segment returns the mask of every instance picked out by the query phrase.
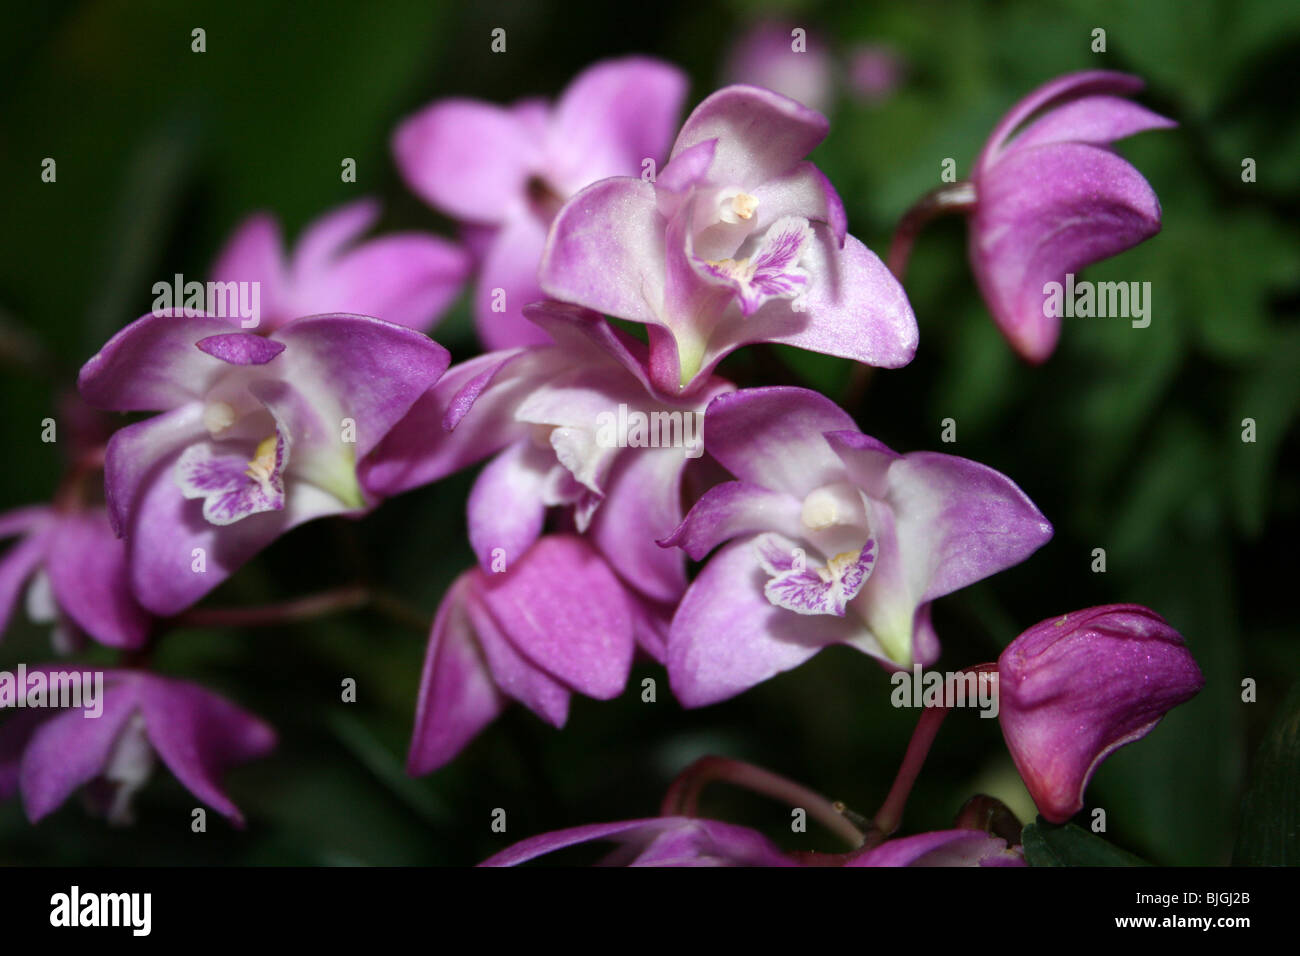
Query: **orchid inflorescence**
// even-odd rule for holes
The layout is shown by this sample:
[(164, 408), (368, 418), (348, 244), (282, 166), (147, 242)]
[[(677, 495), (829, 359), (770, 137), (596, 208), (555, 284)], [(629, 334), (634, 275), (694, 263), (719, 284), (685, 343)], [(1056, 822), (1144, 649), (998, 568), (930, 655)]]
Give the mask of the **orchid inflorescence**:
[[(807, 156), (830, 132), (822, 113), (766, 87), (731, 84), (704, 98), (677, 128), (688, 81), (670, 64), (633, 56), (592, 65), (554, 102), (439, 100), (399, 124), (391, 143), (399, 172), (414, 194), (462, 225), (461, 244), (414, 232), (363, 239), (380, 212), (370, 200), (349, 204), (315, 221), (287, 254), (274, 217), (258, 214), (237, 229), (210, 272), (214, 283), (256, 283), (262, 308), (254, 326), (204, 308), (158, 308), (119, 331), (82, 367), (69, 413), (78, 432), (66, 479), (51, 503), (0, 515), (0, 534), (19, 539), (0, 561), (0, 621), (7, 622), (25, 586), (28, 614), (54, 625), (56, 651), (72, 653), (91, 640), (119, 652), (97, 719), (34, 705), (27, 687), (0, 691), (0, 798), (19, 794), (33, 823), (84, 787), (93, 807), (121, 821), (157, 756), (202, 803), (243, 824), (218, 782), (225, 769), (273, 750), (274, 730), (211, 691), (151, 670), (150, 644), (268, 544), (301, 523), (333, 514), (362, 519), (389, 498), (481, 463), (466, 505), (474, 564), (449, 587), (432, 621), (407, 764), (414, 776), (442, 768), (513, 701), (562, 728), (574, 693), (605, 701), (622, 694), (637, 655), (665, 666), (673, 694), (687, 708), (724, 701), (841, 643), (896, 672), (933, 664), (941, 653), (932, 602), (1025, 560), (1052, 537), (1052, 525), (1012, 479), (974, 460), (928, 451), (899, 453), (862, 431), (849, 413), (815, 390), (783, 386), (739, 387), (718, 372), (727, 355), (754, 343), (776, 343), (891, 370), (911, 362), (919, 327), (900, 280), (917, 229), (939, 211), (968, 215), (972, 271), (998, 327), (1027, 361), (1044, 362), (1061, 332), (1036, 290), (1158, 232), (1161, 212), (1152, 188), (1108, 144), (1170, 122), (1127, 99), (1142, 83), (1100, 70), (1060, 77), (1028, 95), (996, 126), (967, 180), (922, 199), (900, 225), (888, 266), (852, 234), (837, 190)], [(956, 829), (895, 838), (907, 794), (944, 710), (926, 709), (886, 806), (867, 820), (763, 769), (718, 757), (699, 762), (675, 782), (658, 817), (558, 831), (506, 848), (487, 863), (506, 866), (591, 840), (619, 843), (609, 862), (636, 864), (866, 865), (1022, 865), (1017, 827), (987, 827), (988, 814), (964, 813)], [(966, 669), (1001, 692), (999, 719), (1012, 758), (1045, 820), (1068, 821), (1098, 763), (1199, 691), (1203, 678), (1178, 633), (1150, 609), (1122, 604), (1069, 612), (1025, 630), (995, 662)], [(846, 853), (786, 853), (757, 831), (697, 816), (698, 790), (724, 779), (806, 808), (851, 844)], [(427, 334), (473, 272), (475, 328), (488, 351), (458, 363)], [(153, 413), (124, 425), (104, 413)]]

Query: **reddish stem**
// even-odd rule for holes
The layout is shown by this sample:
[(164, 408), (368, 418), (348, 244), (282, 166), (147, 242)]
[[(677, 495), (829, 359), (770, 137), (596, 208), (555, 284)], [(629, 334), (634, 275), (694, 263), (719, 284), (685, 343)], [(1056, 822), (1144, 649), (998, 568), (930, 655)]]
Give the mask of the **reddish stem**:
[(697, 816), (700, 793), (709, 782), (723, 781), (742, 787), (804, 810), (856, 848), (863, 843), (864, 835), (831, 801), (798, 783), (766, 770), (744, 762), (716, 756), (706, 756), (693, 763), (676, 778), (665, 795), (660, 811), (663, 816)]
[[(897, 775), (885, 800), (873, 820), (875, 827), (886, 836), (896, 831), (901, 823), (905, 805), (939, 729), (951, 708), (947, 706), (925, 707), (910, 741)], [(979, 674), (991, 674), (996, 680), (996, 663), (985, 663), (965, 670)]]
[(350, 586), (273, 604), (229, 608), (195, 608), (170, 618), (172, 625), (195, 627), (238, 627), (271, 625), (311, 619), (333, 613), (357, 608), (372, 602), (375, 598), (367, 588), (360, 586)]
[(888, 255), (887, 263), (891, 272), (901, 283), (905, 275), (912, 248), (916, 238), (927, 223), (943, 215), (968, 212), (974, 208), (976, 201), (976, 191), (973, 183), (965, 181), (939, 187), (924, 195), (903, 215), (895, 229)]

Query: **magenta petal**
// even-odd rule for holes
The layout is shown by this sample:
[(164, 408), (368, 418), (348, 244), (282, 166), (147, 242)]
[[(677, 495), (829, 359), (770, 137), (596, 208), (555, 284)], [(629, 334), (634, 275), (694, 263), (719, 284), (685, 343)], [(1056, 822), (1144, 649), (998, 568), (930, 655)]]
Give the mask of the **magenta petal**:
[(1048, 314), (1047, 282), (1064, 283), (1066, 275), (1131, 247), (1160, 231), (1160, 206), (1149, 184), (1131, 165), (1107, 149), (1075, 143), (1059, 143), (1010, 152), (978, 181), (979, 200), (972, 224), (970, 256), (979, 285), (1000, 329), (1018, 351), (1030, 361), (1041, 362), (1053, 351), (1060, 330), (1061, 316)]
[(479, 275), (474, 296), (475, 327), (480, 340), (486, 348), (495, 350), (548, 343), (547, 335), (524, 317), (524, 307), (545, 297), (538, 282), (538, 268), (547, 239), (547, 224), (530, 212), (523, 212), (510, 218), (496, 233), (488, 247)]
[[(380, 217), (381, 207), (378, 201), (370, 198), (362, 198), (336, 207), (313, 221), (303, 232), (296, 243), (290, 265), (290, 275), (297, 294), (302, 295), (303, 288), (327, 277), (335, 262), (349, 245), (360, 238)], [(355, 311), (343, 304), (337, 303), (320, 311)], [(286, 318), (290, 319), (314, 313), (307, 311)]]
[(719, 544), (735, 536), (776, 530), (790, 537), (799, 537), (803, 532), (801, 525), (801, 501), (794, 496), (740, 481), (732, 481), (713, 486), (697, 501), (678, 528), (660, 542), (663, 547), (680, 547), (693, 559), (700, 560)]
[(710, 139), (698, 143), (677, 153), (673, 158), (657, 175), (655, 183), (660, 214), (670, 219), (676, 210), (680, 195), (693, 186), (703, 183), (714, 160), (717, 146), (717, 139)]
[(200, 402), (191, 402), (173, 410), (116, 430), (109, 441), (105, 461), (105, 495), (110, 522), (118, 535), (124, 535), (143, 485), (164, 459), (174, 456), (194, 442), (209, 436), (202, 423), (203, 407)]
[(526, 658), (513, 644), (482, 600), (488, 574), (475, 568), (466, 595), (466, 610), (493, 681), (500, 691), (522, 704), (553, 726), (562, 728), (567, 719), (571, 691), (555, 678)]
[(35, 530), (10, 547), (0, 559), (0, 638), (2, 638), (21, 593), (24, 585), (46, 557), (54, 532), (53, 525)]
[(1009, 136), (1033, 115), (1063, 101), (1100, 94), (1127, 95), (1140, 91), (1145, 84), (1139, 77), (1106, 70), (1089, 70), (1067, 74), (1045, 83), (1020, 100), (1005, 114), (991, 134), (974, 166), (976, 176), (998, 160)]
[(634, 637), (637, 645), (646, 655), (661, 665), (666, 664), (668, 635), (672, 617), (676, 607), (676, 602), (659, 603), (646, 600), (634, 591), (628, 591), (630, 609), (632, 613)]
[(598, 313), (574, 305), (548, 300), (527, 306), (524, 311), (528, 319), (547, 332), (550, 340), (570, 355), (591, 355), (594, 365), (610, 357), (616, 362), (649, 393), (654, 394), (655, 389), (647, 373), (647, 347), (620, 330), (616, 329)]
[(213, 525), (203, 517), (203, 501), (185, 499), (172, 477), (177, 455), (165, 459), (148, 477), (125, 530), (133, 590), (139, 603), (158, 616), (169, 616), (184, 610), (216, 587), (234, 571), (290, 527), (286, 510), (252, 515), (228, 526)]
[(293, 321), (276, 332), (273, 337), (286, 346), (286, 353), (280, 361), (284, 380), (292, 383), (337, 434), (347, 417), (355, 423), (355, 458), (362, 459), (407, 412), (427, 389), (437, 383), (451, 360), (447, 350), (418, 331), (364, 316), (322, 315)]
[(149, 314), (135, 321), (120, 331), (82, 367), (78, 380), (79, 393), (90, 404), (100, 408), (118, 411), (166, 410), (202, 397), (219, 377), (229, 372), (229, 365), (193, 347), (201, 340), (231, 332), (231, 322), (215, 318)]
[(511, 110), (466, 99), (443, 99), (402, 122), (395, 133), (392, 144), (397, 166), (408, 186), (423, 199), (457, 218), (486, 222), (501, 222), (514, 204), (522, 202), (528, 177), (540, 166), (540, 144), (536, 132)]
[(593, 520), (589, 534), (608, 562), (624, 579), (649, 599), (664, 602), (675, 601), (686, 588), (684, 557), (674, 549), (661, 548), (657, 542), (681, 523), (681, 477), (686, 461), (679, 448), (629, 449), (620, 455), (612, 470), (607, 494)]
[(515, 866), (554, 851), (587, 842), (623, 836), (638, 837), (658, 832), (665, 828), (679, 826), (681, 821), (677, 818), (656, 817), (644, 819), (602, 824), (586, 825), (538, 835), (519, 842), (480, 863), (480, 867), (502, 867)]
[(295, 288), (294, 310), (303, 316), (328, 312), (345, 312), (371, 316), (420, 331), (426, 331), (458, 295), (470, 271), (469, 257), (460, 247), (437, 237), (415, 233), (399, 233), (386, 235), (361, 244), (329, 263), (328, 267)]
[(48, 523), (49, 518), (53, 516), (54, 511), (51, 507), (43, 505), (34, 505), (17, 508), (0, 514), (0, 540), (14, 536), (29, 534)]
[(1006, 841), (977, 830), (959, 829), (924, 833), (888, 841), (847, 863), (850, 867), (959, 867), (982, 866), (1025, 866), (1022, 854), (1007, 847)]
[(609, 315), (644, 323), (659, 323), (657, 310), (665, 287), (664, 227), (657, 210), (654, 186), (637, 178), (615, 177), (591, 185), (566, 202), (552, 224), (539, 269), (540, 286), (549, 296)]
[(787, 215), (798, 216), (827, 224), (835, 238), (837, 248), (844, 247), (847, 231), (847, 218), (841, 199), (827, 177), (813, 163), (804, 161), (798, 164), (789, 172), (756, 187), (752, 195), (759, 201), (753, 232), (758, 233), (764, 230), (773, 222)]
[(635, 56), (595, 63), (576, 77), (556, 104), (548, 145), (554, 169), (550, 174), (571, 191), (612, 176), (640, 174), (645, 158), (657, 162), (664, 157), (676, 129), (687, 85), (687, 77), (674, 66), (648, 58)]
[(546, 508), (542, 493), (550, 470), (555, 464), (554, 455), (528, 441), (521, 441), (504, 449), (481, 471), (472, 488), (467, 503), (469, 540), (482, 567), (488, 569), (502, 560), (511, 566), (524, 555), (541, 534)]
[(238, 826), (243, 824), (242, 814), (220, 787), (220, 777), (233, 766), (268, 755), (276, 746), (276, 734), (270, 726), (226, 700), (196, 685), (150, 675), (140, 680), (139, 701), (148, 738), (162, 760), (181, 783), (197, 798), (230, 819)]
[(1095, 95), (1067, 103), (1050, 111), (1032, 123), (1016, 136), (1009, 148), (1016, 150), (1057, 142), (1077, 142), (1098, 145), (1105, 145), (1146, 130), (1177, 127), (1175, 122), (1127, 99), (1108, 95)]
[(56, 712), (48, 710), (33, 709), (12, 712), (0, 725), (0, 801), (7, 801), (19, 792), (21, 759), (28, 743), (38, 728)]
[(1084, 788), (1101, 762), (1115, 750), (1144, 736), (1175, 706), (1192, 698), (1204, 685), (1204, 678), (1178, 632), (1153, 611), (1136, 605), (1113, 605), (1087, 609), (1040, 622), (1015, 639), (998, 659), (1000, 709), (999, 718), (1009, 750), (1043, 817), (1061, 823), (1082, 808)]
[(968, 459), (931, 452), (916, 452), (896, 457), (872, 438), (854, 433), (839, 433), (825, 436), (860, 485), (879, 480), (881, 466), (887, 462), (886, 493), (881, 496), (892, 512), (899, 556), (908, 586), (921, 604), (947, 594), (1021, 562), (1051, 538), (1052, 527), (1032, 501), (1011, 479), (991, 468)]
[(725, 468), (742, 481), (802, 498), (817, 487), (843, 480), (844, 466), (823, 437), (823, 432), (856, 429), (852, 419), (829, 399), (813, 391), (791, 386), (746, 389), (717, 397), (709, 405), (705, 421), (705, 447)]
[(100, 774), (109, 758), (120, 733), (133, 712), (137, 702), (137, 688), (134, 681), (105, 688), (102, 701), (103, 710), (98, 718), (88, 718), (84, 709), (72, 708), (50, 717), (32, 735), (23, 753), (19, 773), (19, 784), (28, 818), (34, 824), (60, 806), (74, 791)]
[(267, 328), (266, 316), (278, 315), (285, 300), (287, 280), (280, 229), (274, 217), (260, 212), (244, 221), (227, 242), (209, 271), (209, 280), (216, 282), (238, 282), (259, 283), (259, 306), (263, 317), (262, 330)]
[(826, 137), (829, 126), (825, 116), (773, 91), (735, 84), (715, 92), (699, 104), (684, 123), (672, 150), (672, 157), (701, 142), (717, 138), (718, 146), (709, 178), (714, 184), (753, 187), (789, 171)]
[(657, 817), (630, 821), (582, 826), (540, 835), (520, 842), (481, 863), (483, 867), (515, 866), (552, 852), (583, 843), (613, 840), (625, 845), (614, 855), (629, 866), (792, 866), (796, 864), (764, 836), (748, 828), (711, 820), (687, 817)]
[(513, 411), (527, 382), (517, 381), (510, 367), (532, 361), (517, 351), (487, 353), (451, 368), (433, 388), (426, 390), (357, 469), (362, 485), (374, 495), (388, 496), (430, 483), (485, 458), (509, 444), (527, 436), (529, 427), (514, 420)]
[(259, 335), (248, 333), (224, 333), (202, 339), (195, 343), (198, 349), (229, 364), (238, 366), (263, 365), (277, 357), (285, 348), (284, 344)]
[(829, 236), (819, 227), (815, 241), (809, 243), (805, 267), (813, 278), (801, 303), (804, 311), (793, 316), (803, 321), (792, 330), (788, 319), (779, 326), (764, 324), (760, 338), (812, 351), (847, 358), (877, 367), (896, 368), (908, 364), (914, 356), (920, 339), (915, 316), (902, 286), (875, 255), (853, 236), (846, 237), (842, 251), (834, 249)]
[(432, 625), (421, 681), (413, 734), (407, 761), (408, 774), (422, 775), (438, 769), (456, 756), (468, 742), (501, 713), (505, 702), (492, 679), (482, 655), (474, 640), (473, 629), (464, 604), (466, 590), (472, 579), (467, 575), (457, 580), (445, 595)]
[(727, 699), (781, 672), (797, 667), (828, 644), (852, 638), (855, 626), (843, 618), (831, 616), (802, 616), (772, 605), (763, 594), (766, 577), (758, 562), (752, 538), (742, 538), (727, 545), (712, 557), (688, 589), (673, 619), (669, 641), (668, 669), (673, 693), (685, 707), (698, 707)]
[(510, 642), (534, 663), (582, 694), (599, 699), (615, 698), (625, 687), (634, 649), (633, 622), (621, 584), (595, 551), (579, 537), (552, 536), (543, 538), (505, 573), (486, 576), (482, 599)]
[(120, 649), (134, 649), (143, 646), (147, 638), (151, 622), (148, 614), (131, 595), (126, 559), (126, 544), (113, 533), (106, 513), (101, 509), (65, 515), (54, 528), (46, 565), (55, 598), (60, 608), (84, 631), (103, 644)]
[(675, 820), (676, 825), (660, 829), (628, 865), (636, 867), (719, 866), (797, 866), (795, 862), (763, 835), (749, 828), (713, 820), (694, 818), (668, 818)]

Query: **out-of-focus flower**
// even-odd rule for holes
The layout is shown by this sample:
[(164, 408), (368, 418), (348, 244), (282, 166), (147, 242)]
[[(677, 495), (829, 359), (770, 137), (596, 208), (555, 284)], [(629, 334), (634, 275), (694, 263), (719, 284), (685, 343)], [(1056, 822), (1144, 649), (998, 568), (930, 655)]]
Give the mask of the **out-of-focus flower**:
[(748, 828), (709, 819), (671, 816), (584, 826), (543, 834), (517, 843), (480, 864), (485, 867), (515, 866), (555, 851), (588, 842), (612, 841), (621, 845), (600, 863), (606, 866), (796, 866), (803, 865), (872, 867), (935, 866), (1024, 866), (1023, 857), (1018, 848), (1008, 848), (1005, 841), (976, 830), (937, 831), (889, 841), (873, 848), (848, 854), (787, 854), (761, 834)]
[(788, 23), (763, 21), (753, 26), (740, 37), (730, 51), (724, 71), (724, 83), (749, 85), (767, 88), (797, 101), (814, 110), (825, 113), (832, 99), (833, 64), (822, 37), (814, 31)]
[(478, 478), (468, 499), (469, 539), (485, 571), (502, 558), (512, 562), (540, 536), (549, 507), (571, 508), (576, 529), (587, 534), (621, 576), (651, 602), (675, 602), (686, 587), (684, 556), (655, 544), (680, 524), (683, 471), (703, 453), (703, 413), (709, 399), (734, 386), (713, 377), (687, 400), (664, 395), (647, 379), (645, 346), (589, 311), (554, 303), (529, 305), (528, 316), (547, 330), (551, 345), (490, 353), (456, 366), (426, 394), (362, 464), (361, 475), (366, 488), (384, 497), (427, 483), (495, 454)]
[(448, 352), (420, 332), (376, 319), (346, 315), (320, 315), (288, 322), (265, 337), (238, 330), (230, 321), (204, 316), (148, 314), (118, 333), (80, 371), (81, 397), (96, 407), (119, 411), (160, 411), (164, 413), (118, 430), (107, 446), (105, 481), (109, 519), (127, 541), (132, 588), (140, 603), (155, 614), (170, 615), (188, 607), (285, 530), (315, 517), (364, 509), (368, 503), (357, 480), (355, 466), (447, 368)]
[(107, 646), (131, 649), (145, 644), (152, 618), (132, 597), (127, 573), (125, 544), (115, 534), (103, 506), (61, 510), (57, 507), (33, 506), (0, 514), (0, 539), (21, 534), (20, 540), (0, 560), (0, 637), (4, 632), (24, 584), (30, 580), (26, 600), (28, 616), (35, 622), (55, 625), (55, 646), (69, 651), (74, 646), (75, 636), (68, 631), (69, 624)]
[(1204, 678), (1179, 633), (1153, 611), (1138, 605), (1111, 605), (1087, 609), (1043, 621), (1023, 633), (1004, 650), (998, 661), (1001, 728), (1014, 761), (1044, 819), (1062, 823), (1082, 808), (1084, 788), (1101, 762), (1115, 750), (1146, 735), (1170, 709), (1192, 698), (1204, 685)]
[[(242, 813), (220, 788), (220, 777), (233, 766), (265, 756), (275, 747), (275, 733), (269, 726), (220, 697), (194, 684), (137, 671), (113, 670), (103, 672), (102, 713), (90, 720), (82, 708), (16, 710), (0, 727), (0, 800), (20, 793), (28, 818), (35, 823), (59, 807), (76, 790), (84, 786), (91, 804), (113, 822), (130, 822), (132, 796), (148, 781), (156, 755), (195, 797), (242, 827)], [(63, 665), (27, 668), (28, 677), (34, 673), (67, 673)]]
[(522, 307), (543, 297), (536, 275), (550, 222), (564, 201), (590, 184), (611, 176), (641, 175), (647, 162), (659, 163), (679, 116), (687, 84), (684, 74), (668, 64), (641, 56), (600, 62), (579, 73), (553, 106), (533, 98), (507, 108), (469, 99), (438, 99), (398, 127), (392, 141), (397, 167), (410, 188), (433, 207), (467, 224), (482, 258), (474, 308), (479, 337), (490, 350), (546, 342), (542, 330), (523, 319)]
[(1145, 130), (1173, 127), (1176, 123), (1124, 98), (1143, 88), (1140, 78), (1108, 71), (1085, 71), (1058, 77), (1022, 99), (997, 124), (974, 165), (971, 178), (976, 193), (971, 214), (969, 255), (977, 282), (999, 328), (1019, 354), (1031, 362), (1043, 362), (1055, 348), (1062, 318), (1048, 307), (1047, 283), (1064, 283), (1066, 275), (1121, 252), (1156, 234), (1161, 228), (1161, 209), (1154, 191), (1140, 173), (1110, 148), (1111, 143)]
[(770, 90), (733, 85), (712, 94), (694, 110), (679, 133), (668, 164), (653, 184), (640, 178), (614, 177), (592, 185), (567, 202), (551, 227), (539, 275), (542, 289), (554, 298), (648, 325), (651, 380), (667, 394), (691, 393), (726, 354), (749, 342), (776, 342), (887, 367), (903, 366), (914, 356), (918, 335), (915, 319), (901, 286), (866, 247), (849, 235), (842, 202), (824, 175), (804, 157), (825, 137), (829, 126), (824, 116)]
[(934, 661), (939, 643), (930, 622), (930, 601), (1020, 562), (1049, 539), (1052, 528), (1025, 494), (1006, 476), (970, 460), (926, 451), (901, 455), (858, 431), (850, 417), (821, 394), (798, 388), (760, 388), (723, 395), (711, 402), (706, 415), (706, 449), (737, 479), (709, 489), (663, 545), (678, 545), (698, 561), (721, 543), (684, 595), (670, 627), (668, 667), (674, 693), (686, 706), (700, 706), (727, 698), (801, 663), (830, 644), (845, 643), (894, 667)]
[(514, 698), (557, 728), (565, 723), (572, 691), (598, 699), (612, 699), (624, 689), (634, 652), (634, 609), (627, 599), (622, 584), (584, 540), (574, 536), (544, 536), (506, 569), (494, 572), (475, 567), (458, 578), (446, 594), (434, 620), (424, 667), (407, 770), (414, 775), (425, 774), (447, 763)]
[(142, 646), (148, 635), (152, 618), (134, 599), (129, 588), (125, 544), (115, 535), (103, 505), (99, 477), (102, 470), (103, 444), (112, 432), (104, 416), (70, 394), (61, 401), (57, 423), (61, 436), (59, 447), (69, 450), (68, 470), (52, 504), (19, 508), (0, 514), (0, 540), (11, 537), (20, 539), (0, 558), (0, 638), (4, 634), (25, 584), (27, 616), (37, 623), (52, 624), (54, 648), (67, 653), (75, 649), (83, 633), (108, 646), (132, 649)]
[(278, 222), (268, 214), (258, 214), (245, 221), (229, 239), (211, 270), (211, 282), (258, 282), (260, 320), (256, 331), (269, 334), (292, 319), (322, 313), (352, 313), (374, 317), (426, 332), (456, 296), (470, 271), (470, 256), (457, 245), (432, 235), (413, 232), (389, 234), (365, 241), (358, 241), (380, 216), (379, 203), (364, 198), (335, 209), (307, 227), (289, 258), (285, 254)]
[(850, 51), (847, 68), (848, 86), (855, 97), (867, 103), (879, 103), (890, 98), (901, 85), (906, 68), (903, 59), (891, 48), (882, 44), (859, 44)]

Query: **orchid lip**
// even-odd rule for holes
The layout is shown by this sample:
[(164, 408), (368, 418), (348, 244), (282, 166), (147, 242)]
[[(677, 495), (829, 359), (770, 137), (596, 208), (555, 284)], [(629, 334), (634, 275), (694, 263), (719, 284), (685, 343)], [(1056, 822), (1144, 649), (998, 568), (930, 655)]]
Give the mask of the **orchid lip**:
[(764, 595), (771, 604), (802, 615), (824, 615), (845, 616), (846, 607), (859, 593), (873, 570), (876, 558), (876, 543), (869, 536), (860, 547), (836, 553), (821, 565), (810, 560), (803, 547), (774, 533), (759, 535), (755, 543), (760, 568), (770, 576), (764, 587)]

